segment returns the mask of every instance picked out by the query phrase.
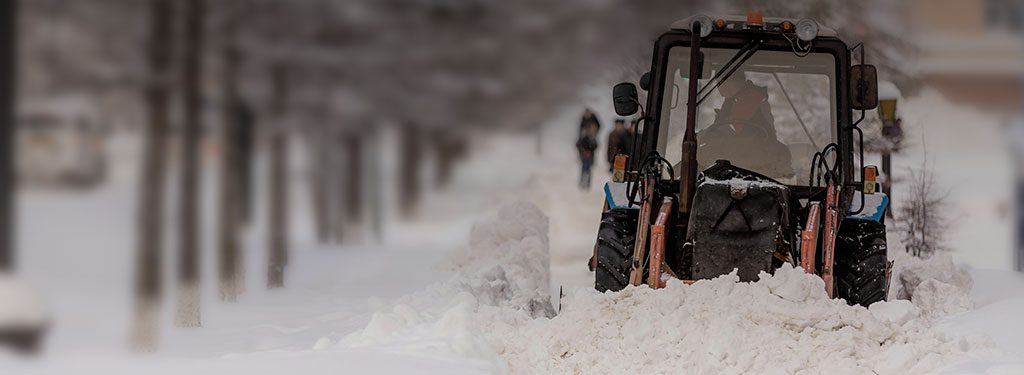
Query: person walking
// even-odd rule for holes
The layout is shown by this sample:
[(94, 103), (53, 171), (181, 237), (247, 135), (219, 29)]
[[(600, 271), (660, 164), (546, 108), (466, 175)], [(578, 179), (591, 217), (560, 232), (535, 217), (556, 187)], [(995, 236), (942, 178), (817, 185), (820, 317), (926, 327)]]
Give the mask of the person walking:
[(581, 164), (581, 173), (579, 181), (579, 185), (581, 189), (589, 190), (591, 179), (591, 171), (594, 161), (595, 151), (598, 147), (597, 140), (597, 125), (593, 124), (587, 124), (585, 128), (581, 133), (576, 143), (576, 147)]
[(595, 129), (595, 134), (599, 133), (601, 125), (600, 121), (594, 112), (590, 108), (586, 108), (581, 118), (580, 128), (579, 130), (581, 137), (588, 127), (593, 126)]
[(612, 172), (614, 168), (614, 160), (616, 155), (621, 154), (629, 155), (631, 153), (632, 143), (633, 140), (630, 131), (626, 128), (624, 119), (615, 119), (613, 131), (609, 133), (608, 138), (606, 152), (606, 156), (609, 166), (608, 165), (609, 172)]

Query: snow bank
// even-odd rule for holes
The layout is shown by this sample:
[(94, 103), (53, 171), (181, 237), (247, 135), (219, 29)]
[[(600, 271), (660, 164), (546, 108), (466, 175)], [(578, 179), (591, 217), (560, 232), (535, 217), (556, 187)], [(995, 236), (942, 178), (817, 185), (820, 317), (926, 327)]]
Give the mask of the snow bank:
[(502, 207), (494, 218), (477, 223), (472, 230), (468, 246), (457, 250), (440, 267), (456, 272), (448, 281), (432, 284), (422, 291), (403, 297), (393, 304), (374, 314), (366, 328), (342, 339), (339, 343), (346, 347), (383, 347), (397, 350), (451, 354), (492, 362), (494, 372), (505, 372), (503, 362), (488, 343), (479, 316), (481, 310), (500, 311), (524, 320), (555, 315), (550, 300), (548, 232), (548, 218), (534, 205), (527, 203), (516, 203)]
[(619, 293), (599, 293), (589, 288), (572, 289), (563, 297), (556, 317), (549, 300), (548, 220), (534, 205), (520, 203), (502, 208), (494, 218), (474, 226), (469, 245), (456, 251), (442, 266), (456, 272), (452, 278), (405, 297), (374, 315), (366, 329), (341, 339), (340, 346), (449, 353), (488, 362), (495, 373), (533, 374), (596, 373), (670, 373), (891, 374), (928, 374), (974, 354), (988, 342), (951, 337), (932, 327), (933, 321), (966, 307), (957, 296), (970, 285), (970, 278), (962, 279), (951, 264), (940, 258), (902, 264), (895, 275), (912, 301), (900, 300), (876, 303), (869, 309), (827, 298), (821, 278), (787, 266), (770, 275), (763, 272), (757, 282), (741, 283), (735, 273), (689, 285), (670, 280), (665, 289), (655, 291), (646, 287), (630, 287)]

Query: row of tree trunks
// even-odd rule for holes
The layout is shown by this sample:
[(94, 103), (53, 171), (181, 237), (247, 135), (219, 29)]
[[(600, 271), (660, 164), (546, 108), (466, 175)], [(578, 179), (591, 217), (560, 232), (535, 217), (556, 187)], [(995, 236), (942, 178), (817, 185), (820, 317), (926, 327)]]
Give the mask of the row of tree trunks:
[(174, 44), (173, 21), (175, 17), (174, 0), (151, 0), (149, 39), (147, 43), (147, 59), (150, 79), (145, 88), (145, 101), (148, 125), (144, 143), (138, 208), (135, 287), (136, 301), (132, 337), (133, 346), (138, 350), (151, 351), (156, 349), (160, 298), (161, 294), (161, 253), (163, 217), (162, 207), (166, 160), (166, 135), (168, 131), (172, 56), (168, 47)]
[(328, 165), (329, 169), (324, 171), (330, 181), (328, 191), (332, 209), (328, 216), (331, 222), (333, 242), (338, 243), (360, 239), (363, 226), (363, 218), (362, 209), (365, 199), (363, 185), (366, 181), (366, 177), (363, 172), (364, 168), (363, 143), (367, 141), (366, 133), (358, 131), (346, 131), (342, 130), (334, 132), (330, 142), (331, 148), (327, 153), (331, 161)]
[(434, 179), (434, 184), (436, 188), (441, 189), (447, 188), (451, 184), (454, 174), (456, 163), (465, 157), (468, 150), (468, 145), (464, 137), (446, 132), (437, 132), (432, 139), (437, 162)]
[[(378, 137), (377, 133), (357, 131), (334, 130), (326, 127), (313, 130), (309, 139), (311, 164), (310, 180), (314, 222), (318, 239), (322, 243), (343, 243), (368, 232), (379, 238), (382, 232), (383, 208), (380, 175), (381, 148), (373, 146)], [(432, 152), (437, 162), (433, 177), (434, 187), (442, 190), (451, 184), (457, 163), (467, 155), (468, 147), (465, 137), (451, 134), (429, 134), (415, 127), (405, 127), (399, 136), (398, 201), (400, 214), (405, 218), (412, 217), (425, 192), (422, 179), (427, 151)]]
[(181, 151), (180, 203), (178, 221), (179, 236), (177, 308), (175, 318), (175, 325), (181, 327), (201, 327), (201, 320), (199, 296), (199, 257), (201, 216), (199, 211), (200, 157), (199, 143), (202, 131), (201, 120), (202, 112), (201, 84), (205, 5), (203, 0), (188, 0), (184, 2), (185, 32), (182, 69), (183, 88), (183, 115)]
[(309, 139), (311, 164), (309, 176), (312, 210), (318, 241), (322, 243), (341, 243), (361, 238), (365, 231), (368, 218), (376, 212), (367, 212), (371, 202), (375, 202), (378, 198), (368, 186), (375, 177), (373, 167), (366, 156), (369, 151), (380, 152), (366, 148), (366, 144), (374, 140), (373, 134), (356, 131), (346, 131), (328, 127), (312, 128)]
[[(362, 239), (367, 233), (379, 238), (383, 229), (383, 198), (380, 171), (383, 150), (376, 146), (380, 134), (373, 132), (364, 132), (322, 127), (313, 129), (308, 134), (311, 160), (309, 177), (312, 211), (317, 237), (320, 243), (343, 243)], [(423, 177), (429, 175), (435, 189), (445, 189), (451, 184), (457, 164), (464, 159), (468, 151), (468, 145), (465, 137), (451, 134), (431, 134), (413, 129), (400, 133), (400, 164), (397, 175), (400, 213), (407, 219), (414, 214), (418, 203), (425, 194), (424, 188), (432, 185), (424, 183)], [(432, 176), (423, 172), (428, 151), (436, 162)]]
[(13, 197), (15, 188), (14, 157), (14, 145), (16, 84), (15, 66), (16, 60), (16, 15), (17, 11), (16, 0), (0, 0), (0, 271), (14, 269), (14, 226)]
[(461, 135), (437, 131), (430, 137), (424, 137), (428, 134), (414, 125), (403, 128), (400, 149), (400, 162), (398, 179), (399, 183), (399, 208), (403, 217), (408, 218), (413, 216), (425, 192), (422, 180), (424, 175), (421, 171), (426, 164), (424, 161), (427, 151), (431, 151), (436, 159), (436, 164), (433, 177), (434, 187), (438, 189), (445, 189), (451, 184), (457, 162), (464, 158), (468, 151), (468, 145), (465, 137)]

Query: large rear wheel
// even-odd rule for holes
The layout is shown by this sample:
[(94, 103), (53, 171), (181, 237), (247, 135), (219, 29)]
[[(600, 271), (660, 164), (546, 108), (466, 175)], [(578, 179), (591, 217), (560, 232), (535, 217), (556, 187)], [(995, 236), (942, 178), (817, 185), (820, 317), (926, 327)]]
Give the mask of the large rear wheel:
[(612, 209), (602, 214), (602, 219), (598, 234), (596, 253), (595, 282), (595, 289), (601, 292), (622, 290), (628, 285), (636, 234), (638, 210), (632, 209)]
[(848, 219), (842, 222), (837, 235), (835, 257), (836, 257), (835, 274), (837, 296), (844, 299), (851, 304), (858, 304), (866, 307), (875, 302), (886, 300), (888, 285), (887, 275), (888, 271), (887, 247), (884, 224), (877, 221)]

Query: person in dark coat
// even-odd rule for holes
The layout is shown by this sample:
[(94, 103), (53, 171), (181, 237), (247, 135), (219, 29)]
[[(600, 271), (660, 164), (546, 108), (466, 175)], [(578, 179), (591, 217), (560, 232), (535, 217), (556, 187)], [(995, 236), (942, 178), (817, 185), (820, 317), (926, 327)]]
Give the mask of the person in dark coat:
[(773, 178), (784, 178), (793, 176), (790, 151), (788, 147), (777, 139), (775, 126), (768, 98), (767, 88), (759, 86), (745, 78), (739, 71), (719, 86), (719, 92), (726, 99), (717, 111), (714, 123), (702, 131), (698, 137), (699, 141), (698, 163), (705, 167), (717, 160), (730, 160), (734, 165), (761, 173)]
[(598, 146), (597, 141), (597, 125), (592, 124), (588, 124), (582, 132), (576, 143), (576, 146), (581, 163), (581, 173), (579, 183), (580, 188), (585, 189), (589, 189), (591, 180), (591, 169), (593, 165), (596, 150)]
[(606, 151), (606, 155), (609, 166), (609, 172), (613, 171), (614, 165), (614, 160), (616, 155), (621, 154), (630, 155), (632, 149), (633, 137), (629, 130), (626, 128), (624, 119), (616, 119), (614, 123), (614, 127), (608, 136), (608, 141)]
[(584, 114), (582, 115), (579, 132), (580, 136), (585, 132), (588, 126), (593, 126), (595, 129), (595, 134), (597, 134), (600, 130), (601, 125), (599, 120), (595, 113), (589, 108), (586, 108)]

